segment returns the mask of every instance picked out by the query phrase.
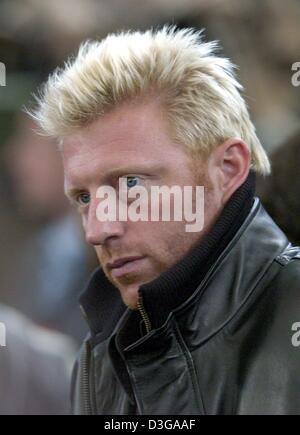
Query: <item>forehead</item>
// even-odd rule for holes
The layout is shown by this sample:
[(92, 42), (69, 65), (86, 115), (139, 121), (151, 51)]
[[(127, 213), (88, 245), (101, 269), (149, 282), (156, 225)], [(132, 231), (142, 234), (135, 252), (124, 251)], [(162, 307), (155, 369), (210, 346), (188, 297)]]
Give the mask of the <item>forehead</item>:
[(163, 113), (157, 101), (137, 104), (128, 103), (104, 115), (87, 127), (64, 139), (62, 150), (66, 180), (77, 182), (76, 179), (84, 177), (93, 179), (96, 174), (104, 177), (110, 171), (130, 165), (152, 165), (160, 164), (180, 166), (187, 157), (184, 147), (174, 143), (171, 138), (168, 126)]

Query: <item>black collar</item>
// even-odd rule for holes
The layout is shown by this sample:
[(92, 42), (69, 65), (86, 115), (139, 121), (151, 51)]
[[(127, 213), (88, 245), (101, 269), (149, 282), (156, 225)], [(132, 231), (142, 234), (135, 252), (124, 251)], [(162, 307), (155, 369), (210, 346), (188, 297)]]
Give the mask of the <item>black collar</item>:
[[(236, 190), (224, 208), (220, 216), (212, 229), (206, 237), (177, 263), (154, 280), (140, 287), (140, 293), (143, 299), (144, 306), (153, 328), (158, 328), (166, 319), (169, 313), (187, 300), (193, 293), (197, 285), (203, 278), (209, 269), (232, 239), (248, 215), (253, 205), (255, 189), (255, 174), (251, 171), (248, 177), (242, 186)], [(98, 336), (100, 342), (110, 336), (126, 308), (122, 301), (118, 290), (106, 277), (103, 271), (99, 267), (94, 273), (85, 291), (80, 299), (80, 303), (85, 314), (92, 334)]]

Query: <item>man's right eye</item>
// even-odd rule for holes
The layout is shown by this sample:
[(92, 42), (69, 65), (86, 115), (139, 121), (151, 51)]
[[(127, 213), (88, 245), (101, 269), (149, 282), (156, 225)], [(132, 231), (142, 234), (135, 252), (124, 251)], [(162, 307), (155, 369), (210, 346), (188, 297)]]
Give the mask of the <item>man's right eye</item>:
[(90, 200), (90, 194), (86, 192), (83, 192), (78, 195), (76, 199), (77, 203), (81, 206), (85, 206), (89, 204)]

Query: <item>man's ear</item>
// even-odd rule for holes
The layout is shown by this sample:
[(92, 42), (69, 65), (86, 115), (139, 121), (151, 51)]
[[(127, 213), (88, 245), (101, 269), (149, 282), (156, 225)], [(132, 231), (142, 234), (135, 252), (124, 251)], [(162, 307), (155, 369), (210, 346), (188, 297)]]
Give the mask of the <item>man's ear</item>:
[(244, 141), (239, 138), (230, 138), (217, 147), (210, 156), (210, 165), (213, 165), (213, 172), (218, 174), (218, 187), (222, 200), (223, 206), (231, 196), (245, 181), (249, 173), (251, 161), (251, 154), (248, 146)]

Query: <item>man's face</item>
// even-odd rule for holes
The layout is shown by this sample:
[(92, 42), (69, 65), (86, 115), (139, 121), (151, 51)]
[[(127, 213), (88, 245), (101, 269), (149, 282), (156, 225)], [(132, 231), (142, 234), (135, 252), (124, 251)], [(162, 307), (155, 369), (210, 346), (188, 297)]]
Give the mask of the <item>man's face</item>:
[[(173, 142), (168, 132), (168, 127), (157, 101), (136, 104), (126, 103), (95, 121), (89, 126), (69, 136), (64, 140), (63, 154), (66, 194), (82, 202), (79, 206), (87, 241), (94, 245), (100, 263), (108, 279), (119, 289), (125, 304), (134, 310), (137, 306), (138, 290), (141, 284), (151, 281), (182, 258), (207, 232), (218, 214), (219, 204), (214, 199), (214, 188), (208, 176), (205, 163), (200, 161), (195, 166), (183, 147)], [(201, 232), (185, 232), (186, 221), (122, 221), (118, 220), (102, 222), (97, 219), (96, 210), (101, 200), (96, 197), (97, 188), (108, 185), (118, 189), (120, 177), (129, 187), (137, 184), (144, 187), (149, 191), (152, 186), (190, 186), (203, 185), (205, 189), (205, 218), (204, 227)]]

